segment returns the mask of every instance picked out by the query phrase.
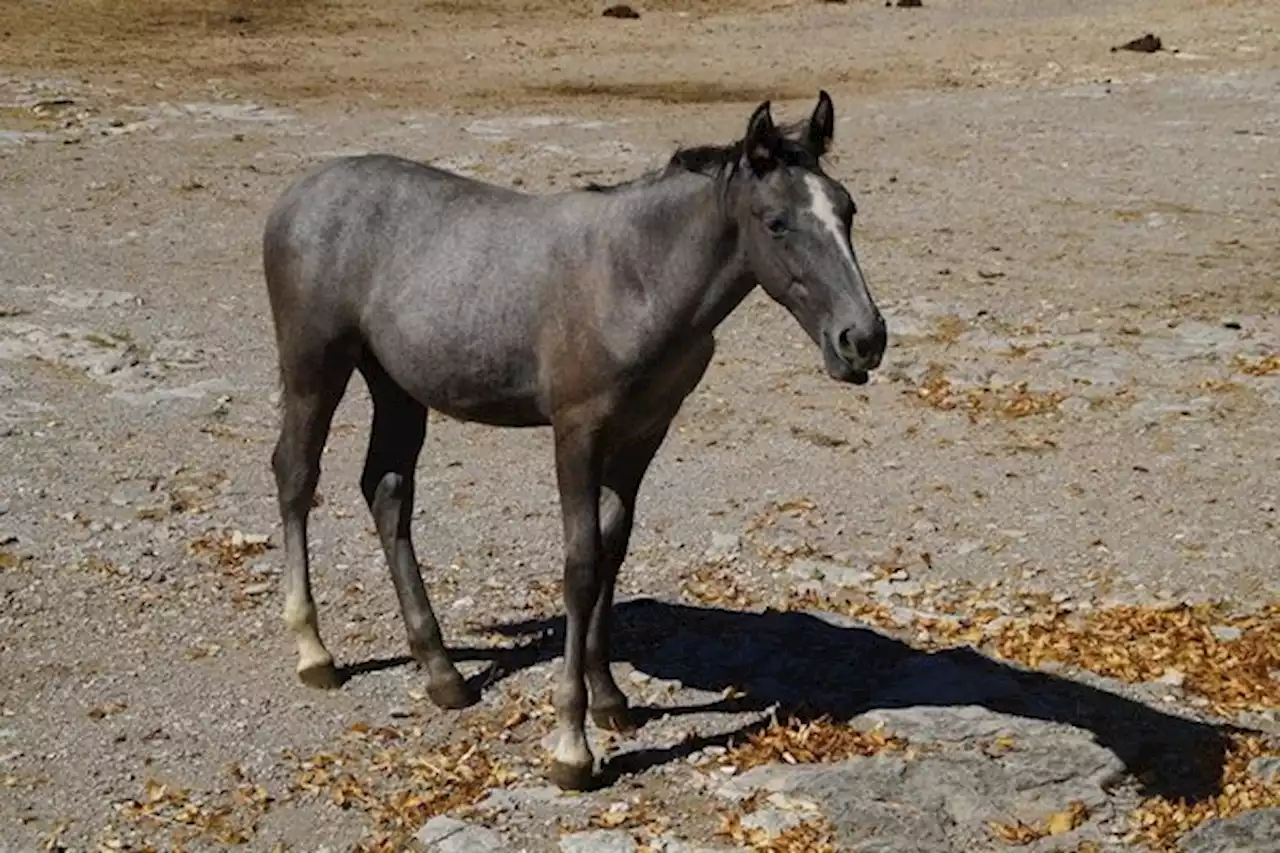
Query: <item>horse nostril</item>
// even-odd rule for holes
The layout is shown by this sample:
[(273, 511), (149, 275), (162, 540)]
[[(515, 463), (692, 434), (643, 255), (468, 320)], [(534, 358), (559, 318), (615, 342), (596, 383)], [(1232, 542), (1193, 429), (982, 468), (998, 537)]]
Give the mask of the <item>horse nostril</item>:
[(878, 329), (869, 336), (860, 335), (852, 328), (846, 328), (837, 335), (838, 350), (847, 357), (855, 356), (859, 358), (867, 358), (874, 354), (878, 348), (877, 341), (884, 336)]

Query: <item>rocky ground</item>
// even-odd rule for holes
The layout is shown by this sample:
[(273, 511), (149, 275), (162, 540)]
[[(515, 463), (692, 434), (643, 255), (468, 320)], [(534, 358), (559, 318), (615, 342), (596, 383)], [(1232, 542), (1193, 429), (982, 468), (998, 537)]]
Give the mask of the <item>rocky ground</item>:
[[(0, 824), (0, 850), (137, 850), (714, 851), (1280, 851), (1280, 419), (1280, 170), (1280, 9), (1254, 2), (1016, 3), (1011, 0), (926, 0), (921, 9), (872, 2), (639, 4), (639, 20), (603, 18), (591, 4), (443, 3), (35, 2), (0, 9)], [(279, 525), (267, 462), (276, 431), (274, 349), (257, 254), (263, 216), (278, 193), (310, 165), (343, 151), (387, 150), (538, 192), (639, 174), (682, 143), (730, 140), (762, 97), (789, 118), (810, 108), (819, 85), (835, 96), (839, 121), (832, 168), (860, 202), (854, 240), (891, 330), (887, 364), (865, 388), (836, 387), (786, 312), (756, 294), (724, 326), (717, 359), (652, 469), (619, 595), (617, 676), (648, 722), (633, 738), (597, 736), (607, 785), (587, 795), (559, 795), (540, 776), (560, 643), (559, 530), (548, 436), (433, 420), (420, 473), (418, 547), (451, 647), (485, 698), (460, 714), (434, 710), (406, 653), (393, 593), (357, 484), (367, 429), (367, 394), (356, 381), (335, 422), (311, 533), (322, 629), (350, 679), (332, 694), (303, 688), (281, 620)], [(1167, 49), (1148, 55), (1109, 48), (1153, 30)]]

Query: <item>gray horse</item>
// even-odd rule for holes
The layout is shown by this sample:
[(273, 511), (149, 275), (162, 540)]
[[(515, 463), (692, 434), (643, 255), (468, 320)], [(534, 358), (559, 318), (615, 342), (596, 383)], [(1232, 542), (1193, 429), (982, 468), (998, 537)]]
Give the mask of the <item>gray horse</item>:
[(739, 142), (680, 150), (663, 169), (625, 184), (533, 197), (396, 157), (372, 155), (336, 159), (304, 177), (283, 195), (266, 221), (263, 252), (282, 380), (282, 427), (272, 459), (283, 525), (286, 571), (285, 620), (299, 647), (298, 677), (314, 687), (337, 687), (340, 677), (321, 639), (310, 586), (307, 523), (331, 419), (354, 370), (361, 372), (373, 400), (372, 428), (361, 484), (392, 574), (412, 653), (428, 672), (428, 695), (441, 708), (463, 708), (478, 698), (451, 662), (422, 581), (410, 534), (417, 464), (431, 408), (457, 419), (504, 427), (551, 426), (564, 534), (566, 627), (563, 669), (553, 693), (557, 735), (548, 777), (562, 789), (585, 789), (594, 779), (594, 762), (584, 730), (587, 710), (600, 727), (632, 729), (627, 700), (610, 673), (610, 619), (616, 577), (627, 550), (640, 483), (683, 401), (704, 375), (714, 351), (714, 329), (757, 284), (792, 314), (818, 347), (829, 376), (860, 385), (879, 364), (886, 346), (886, 326), (868, 290), (849, 237), (855, 206), (848, 192), (819, 166), (834, 134), (834, 107), (824, 91), (808, 120), (779, 128), (766, 101), (754, 111)]

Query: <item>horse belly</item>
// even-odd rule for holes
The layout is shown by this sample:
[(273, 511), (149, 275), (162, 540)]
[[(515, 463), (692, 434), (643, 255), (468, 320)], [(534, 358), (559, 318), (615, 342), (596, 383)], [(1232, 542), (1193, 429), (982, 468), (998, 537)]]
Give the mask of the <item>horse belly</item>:
[(396, 382), (423, 405), (458, 420), (508, 427), (531, 427), (549, 424), (539, 392), (536, 361), (532, 352), (499, 334), (501, 329), (490, 328), (473, 335), (462, 335), (439, 331), (432, 335), (420, 336), (402, 328), (395, 339), (369, 342), (383, 366)]

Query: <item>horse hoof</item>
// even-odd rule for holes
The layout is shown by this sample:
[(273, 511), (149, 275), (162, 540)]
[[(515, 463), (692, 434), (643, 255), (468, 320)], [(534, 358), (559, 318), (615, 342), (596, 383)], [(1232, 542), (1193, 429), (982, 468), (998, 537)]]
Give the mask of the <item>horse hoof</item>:
[(479, 699), (478, 692), (470, 688), (460, 675), (455, 678), (434, 680), (427, 687), (427, 695), (437, 707), (447, 710), (459, 710), (475, 704)]
[(341, 680), (332, 661), (300, 666), (297, 671), (298, 678), (306, 685), (313, 688), (325, 690), (333, 690), (341, 686)]
[(590, 790), (594, 785), (593, 768), (591, 764), (583, 765), (571, 765), (552, 760), (547, 776), (552, 783), (562, 791), (571, 791), (580, 792)]
[(590, 712), (592, 719), (596, 726), (602, 729), (622, 734), (629, 734), (635, 732), (639, 727), (626, 705), (592, 708)]

